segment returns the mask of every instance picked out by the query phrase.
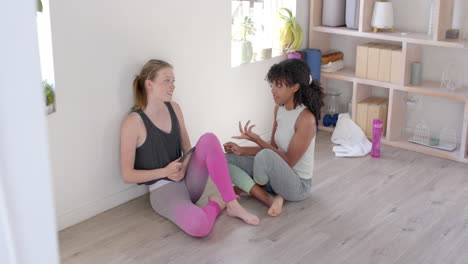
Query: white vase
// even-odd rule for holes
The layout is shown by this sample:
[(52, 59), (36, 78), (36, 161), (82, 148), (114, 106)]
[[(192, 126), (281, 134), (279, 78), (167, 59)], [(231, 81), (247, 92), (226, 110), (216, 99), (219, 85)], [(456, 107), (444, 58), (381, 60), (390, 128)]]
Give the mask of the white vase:
[(46, 111), (46, 115), (53, 113), (55, 111), (54, 106), (54, 104), (49, 104), (51, 105), (47, 105), (45, 108)]
[(233, 67), (242, 64), (249, 63), (252, 59), (253, 55), (253, 51), (252, 44), (250, 41), (232, 41), (231, 46), (232, 44), (231, 51), (231, 64)]
[(253, 55), (253, 51), (252, 44), (250, 41), (242, 41), (241, 44), (241, 59), (240, 63), (242, 64), (249, 63), (252, 59)]

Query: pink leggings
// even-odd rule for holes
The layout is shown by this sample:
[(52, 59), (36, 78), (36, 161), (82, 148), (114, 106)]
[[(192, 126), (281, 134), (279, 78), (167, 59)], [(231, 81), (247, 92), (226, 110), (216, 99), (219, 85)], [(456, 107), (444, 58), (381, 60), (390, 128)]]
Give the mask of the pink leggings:
[(174, 223), (189, 235), (196, 237), (203, 237), (209, 234), (213, 227), (215, 221), (220, 212), (220, 206), (215, 202), (209, 201), (207, 205), (201, 208), (194, 204), (199, 200), (204, 191), (209, 175), (217, 187), (224, 201), (228, 202), (236, 199), (228, 169), (227, 162), (219, 141), (215, 135), (211, 133), (207, 133), (202, 136), (196, 144), (196, 148), (191, 157), (184, 180), (179, 182), (168, 183), (154, 190), (150, 194), (150, 199), (153, 209), (159, 214), (165, 217)]

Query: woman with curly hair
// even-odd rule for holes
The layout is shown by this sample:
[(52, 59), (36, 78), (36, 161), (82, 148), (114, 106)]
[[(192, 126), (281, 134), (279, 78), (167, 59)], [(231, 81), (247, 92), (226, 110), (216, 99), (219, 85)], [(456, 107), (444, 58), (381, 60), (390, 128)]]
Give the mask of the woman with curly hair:
[(268, 212), (269, 216), (277, 216), (281, 214), (284, 201), (300, 201), (305, 199), (309, 196), (312, 185), (311, 181), (314, 167), (314, 159), (315, 137), (321, 109), (323, 105), (324, 93), (318, 82), (312, 79), (310, 69), (306, 63), (297, 59), (288, 59), (271, 67), (266, 77), (271, 86), (271, 90), (276, 106), (274, 110), (274, 121), (270, 143), (266, 142), (251, 130), (255, 125), (249, 125), (250, 121), (243, 127), (239, 121), (239, 128), (241, 135), (233, 138), (250, 140), (259, 146), (253, 147), (241, 147), (232, 142), (225, 143), (224, 147), (229, 165), (230, 172), (233, 183), (241, 190), (253, 196), (269, 207)]

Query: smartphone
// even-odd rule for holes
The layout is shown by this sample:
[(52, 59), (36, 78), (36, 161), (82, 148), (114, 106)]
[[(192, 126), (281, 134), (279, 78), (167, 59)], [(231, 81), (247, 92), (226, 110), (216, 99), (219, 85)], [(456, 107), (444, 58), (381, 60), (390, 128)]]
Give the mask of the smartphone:
[(182, 163), (188, 156), (190, 156), (195, 149), (195, 147), (192, 148), (187, 152), (183, 155), (179, 161), (180, 162)]

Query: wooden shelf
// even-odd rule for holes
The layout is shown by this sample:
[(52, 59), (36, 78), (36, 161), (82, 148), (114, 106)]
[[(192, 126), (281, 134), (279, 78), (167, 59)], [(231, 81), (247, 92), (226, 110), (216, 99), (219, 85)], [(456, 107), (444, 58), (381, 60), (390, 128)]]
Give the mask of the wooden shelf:
[(345, 68), (335, 73), (331, 73), (321, 72), (321, 76), (325, 78), (340, 80), (345, 81), (354, 82), (356, 79), (355, 74), (355, 70), (350, 68)]
[(434, 81), (423, 81), (421, 85), (419, 86), (405, 86), (404, 89), (409, 92), (421, 94), (438, 97), (445, 98), (453, 100), (465, 101), (468, 100), (468, 88), (464, 87), (464, 88), (463, 92), (453, 92), (440, 88), (440, 82)]
[(464, 161), (461, 157), (460, 149), (458, 146), (453, 152), (442, 150), (421, 145), (409, 142), (408, 141), (409, 136), (403, 136), (397, 140), (393, 141), (386, 141), (386, 145), (397, 147), (429, 155), (434, 156), (441, 158), (457, 161)]
[[(338, 35), (369, 39), (369, 41), (387, 41), (401, 43), (402, 49), (402, 66), (400, 74), (401, 82), (397, 83), (384, 82), (357, 77), (353, 68), (346, 68), (334, 73), (321, 73), (322, 79), (334, 79), (353, 83), (353, 93), (352, 104), (354, 121), (357, 117), (356, 112), (358, 103), (373, 94), (373, 87), (389, 88), (389, 98), (387, 126), (387, 137), (381, 141), (384, 144), (447, 159), (468, 163), (468, 87), (465, 87), (463, 92), (451, 92), (440, 88), (440, 81), (423, 81), (421, 85), (417, 86), (408, 85), (411, 74), (411, 64), (422, 60), (422, 46), (431, 46), (445, 48), (455, 48), (459, 49), (468, 48), (468, 43), (464, 43), (457, 40), (444, 40), (446, 30), (450, 28), (452, 20), (453, 1), (435, 0), (436, 6), (434, 13), (434, 36), (423, 33), (405, 32), (383, 32), (373, 33), (371, 25), (372, 16), (375, 0), (360, 0), (359, 30), (342, 27), (333, 27), (321, 26), (322, 18), (323, 0), (311, 0), (310, 9), (309, 48), (318, 49), (324, 51), (328, 50), (333, 46), (331, 42), (337, 41), (331, 36)], [(408, 92), (459, 101), (464, 103), (465, 109), (460, 121), (464, 121), (461, 131), (460, 144), (455, 152), (450, 152), (408, 142), (408, 137), (400, 136), (406, 118), (406, 98)], [(331, 132), (335, 129), (319, 126), (320, 130)], [(324, 82), (325, 88), (328, 82)]]
[(312, 27), (312, 31), (318, 32), (357, 37), (373, 39), (408, 43), (425, 45), (442, 47), (451, 48), (468, 48), (467, 45), (462, 43), (457, 40), (451, 40), (437, 41), (432, 39), (432, 37), (422, 33), (401, 32), (397, 31), (393, 32), (380, 32), (376, 33), (370, 32), (361, 32), (357, 30), (351, 29), (344, 27), (335, 27), (319, 26)]
[(350, 68), (345, 68), (335, 73), (324, 73), (322, 72), (321, 76), (325, 78), (354, 82), (361, 84), (369, 85), (374, 86), (386, 88), (391, 88), (419, 94), (422, 94), (437, 97), (444, 98), (461, 101), (463, 102), (468, 100), (468, 87), (464, 87), (464, 92), (453, 92), (446, 90), (440, 88), (440, 82), (434, 81), (423, 81), (420, 86), (412, 86), (410, 85), (404, 86), (394, 83), (383, 82), (379, 81), (356, 77), (354, 73), (354, 69)]
[(400, 85), (397, 84), (373, 80), (357, 77), (355, 75), (355, 70), (351, 68), (345, 68), (335, 73), (328, 73), (322, 72), (321, 75), (322, 77), (332, 79), (354, 82), (361, 84), (386, 88), (393, 88)]

